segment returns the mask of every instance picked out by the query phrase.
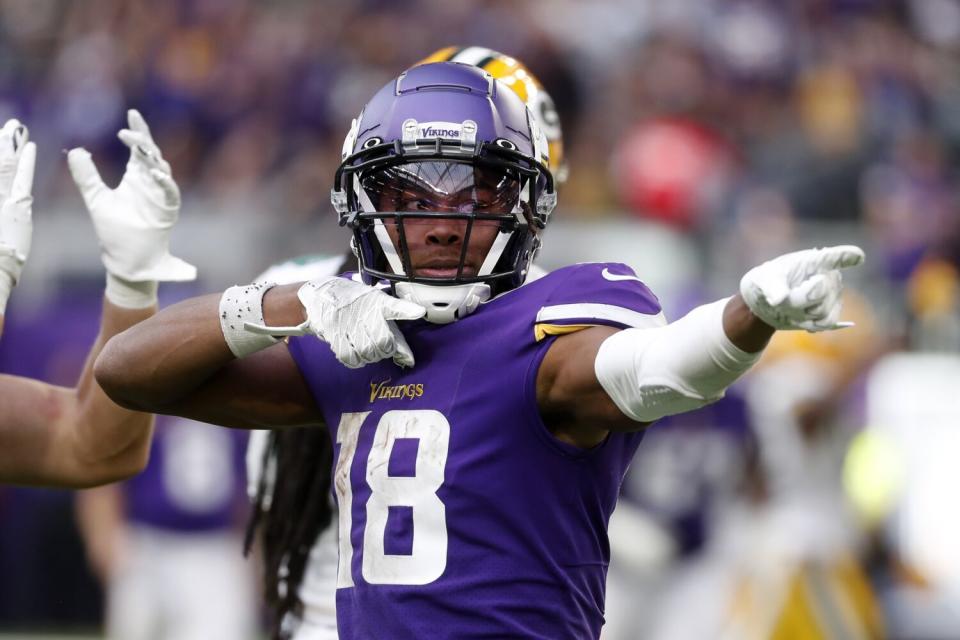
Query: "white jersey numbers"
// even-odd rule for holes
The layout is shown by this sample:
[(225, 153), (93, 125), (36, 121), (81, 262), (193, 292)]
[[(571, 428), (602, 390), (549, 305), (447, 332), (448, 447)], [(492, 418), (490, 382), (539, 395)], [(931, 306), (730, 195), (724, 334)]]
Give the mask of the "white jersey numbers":
[(347, 413), (342, 415), (337, 432), (337, 444), (341, 444), (334, 472), (334, 484), (339, 507), (338, 527), (339, 541), (339, 556), (337, 588), (350, 587), (354, 584), (351, 573), (352, 555), (353, 550), (350, 539), (352, 520), (352, 488), (350, 478), (350, 471), (355, 454), (361, 425), (370, 412)]
[[(419, 585), (431, 583), (442, 575), (446, 566), (448, 541), (445, 506), (436, 494), (443, 482), (448, 452), (450, 424), (441, 413), (431, 410), (396, 410), (386, 412), (378, 421), (365, 471), (365, 478), (371, 492), (366, 504), (366, 524), (363, 537), (362, 560), (362, 579), (370, 584)], [(370, 412), (343, 413), (337, 433), (337, 443), (341, 445), (334, 478), (339, 505), (340, 558), (337, 588), (354, 586), (351, 570), (353, 549), (351, 540), (353, 487), (350, 482), (350, 472), (362, 425)], [(416, 449), (414, 468), (391, 474), (391, 455), (400, 440), (409, 441)], [(387, 548), (387, 531), (391, 514), (406, 539), (409, 535), (413, 542), (403, 549)]]

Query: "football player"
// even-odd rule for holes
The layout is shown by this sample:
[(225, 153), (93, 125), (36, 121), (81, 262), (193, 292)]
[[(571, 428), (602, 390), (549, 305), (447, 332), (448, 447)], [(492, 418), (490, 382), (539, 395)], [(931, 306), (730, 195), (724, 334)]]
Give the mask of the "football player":
[[(330, 497), (330, 464), (332, 452), (329, 435), (315, 428), (252, 431), (247, 452), (248, 493), (254, 505), (247, 540), (248, 549), (256, 529), (261, 531), (266, 598), (271, 610), (274, 636), (279, 638), (281, 630), (292, 632), (295, 640), (328, 640), (337, 638), (335, 603), (337, 563), (337, 532), (328, 526), (336, 517), (336, 508)], [(484, 47), (448, 47), (435, 52), (417, 64), (450, 61), (476, 65), (506, 84), (523, 100), (538, 121), (546, 137), (549, 151), (549, 167), (559, 183), (564, 180), (567, 172), (563, 150), (563, 134), (553, 100), (530, 70), (514, 58)], [(339, 274), (356, 268), (356, 257), (350, 252), (345, 257), (306, 256), (274, 266), (258, 277), (258, 281), (290, 283)], [(543, 272), (533, 265), (527, 281), (543, 276)]]
[(852, 245), (787, 254), (748, 271), (737, 292), (667, 325), (656, 298), (627, 266), (615, 263), (573, 265), (522, 286), (556, 201), (545, 136), (518, 95), (477, 67), (447, 62), (413, 67), (376, 94), (350, 128), (331, 197), (343, 223), (351, 228), (360, 271), (356, 278), (328, 277), (288, 286), (259, 283), (176, 304), (110, 341), (96, 362), (96, 377), (112, 399), (132, 409), (182, 415), (218, 424), (252, 429), (325, 424), (335, 444), (333, 483), (339, 507), (338, 630), (341, 637), (598, 637), (603, 622), (606, 528), (624, 473), (648, 423), (707, 404), (752, 365), (776, 329), (830, 330), (839, 327), (840, 268), (861, 263), (864, 254)]
[[(153, 416), (120, 408), (107, 397), (93, 378), (92, 363), (108, 339), (156, 312), (158, 281), (194, 279), (195, 268), (168, 254), (168, 238), (179, 212), (180, 194), (141, 114), (131, 109), (128, 115), (129, 128), (121, 130), (119, 137), (132, 151), (123, 178), (116, 190), (105, 187), (87, 151), (80, 148), (69, 151), (68, 164), (93, 221), (107, 273), (101, 328), (76, 387), (65, 388), (18, 376), (0, 375), (0, 482), (30, 485), (84, 487), (111, 482), (137, 473), (147, 463)], [(16, 120), (9, 120), (0, 131), (0, 327), (12, 287), (17, 283), (30, 250), (32, 231), (32, 184), (37, 148), (28, 139), (28, 129)]]

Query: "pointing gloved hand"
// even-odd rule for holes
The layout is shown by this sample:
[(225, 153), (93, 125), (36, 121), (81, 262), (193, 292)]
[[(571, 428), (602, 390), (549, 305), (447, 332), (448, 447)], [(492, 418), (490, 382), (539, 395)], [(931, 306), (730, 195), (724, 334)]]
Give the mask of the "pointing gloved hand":
[(780, 256), (753, 268), (744, 275), (740, 284), (740, 293), (750, 310), (765, 323), (778, 330), (803, 330), (817, 332), (853, 326), (851, 322), (840, 322), (842, 283), (840, 270), (861, 264), (865, 257), (863, 250), (851, 244), (825, 248), (799, 251)]
[(269, 327), (248, 323), (244, 325), (248, 331), (276, 336), (313, 334), (329, 344), (336, 358), (348, 368), (358, 368), (390, 357), (399, 366), (413, 367), (415, 361), (412, 351), (396, 324), (396, 320), (415, 320), (423, 317), (427, 310), (421, 305), (389, 295), (374, 287), (343, 278), (330, 276), (306, 282), (298, 291), (298, 297), (304, 308), (307, 320), (294, 327)]

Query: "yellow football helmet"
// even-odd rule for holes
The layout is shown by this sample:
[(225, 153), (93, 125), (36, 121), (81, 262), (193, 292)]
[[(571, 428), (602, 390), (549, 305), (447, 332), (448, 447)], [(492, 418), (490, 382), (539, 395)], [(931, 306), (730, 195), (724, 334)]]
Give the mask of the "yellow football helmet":
[(441, 62), (457, 62), (469, 64), (479, 67), (506, 84), (522, 99), (537, 119), (540, 127), (547, 139), (549, 150), (549, 168), (556, 182), (564, 182), (568, 171), (563, 152), (563, 140), (560, 122), (553, 100), (529, 69), (516, 59), (488, 48), (480, 47), (461, 47), (451, 46), (439, 50), (414, 65)]

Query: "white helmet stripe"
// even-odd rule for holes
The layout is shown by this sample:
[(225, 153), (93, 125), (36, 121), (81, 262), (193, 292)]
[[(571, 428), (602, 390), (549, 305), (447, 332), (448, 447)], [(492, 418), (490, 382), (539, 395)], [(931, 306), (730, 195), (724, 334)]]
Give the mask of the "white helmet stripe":
[(397, 275), (406, 275), (401, 261), (394, 245), (390, 238), (385, 226), (380, 219), (374, 221), (374, 232), (379, 242), (390, 267)]
[(530, 196), (529, 189), (530, 183), (530, 179), (528, 178), (521, 181), (517, 202), (511, 213), (515, 214), (523, 214), (523, 204), (529, 204)]
[(499, 232), (478, 272), (478, 276), (485, 276), (491, 273), (502, 255), (513, 233), (514, 232), (504, 232)]
[[(394, 272), (400, 275), (405, 275), (402, 262), (390, 237), (382, 220), (376, 219), (374, 222), (374, 232), (380, 244), (389, 265)], [(373, 212), (377, 211), (366, 192), (359, 184), (359, 180), (354, 179), (354, 190), (360, 207), (360, 211)]]

